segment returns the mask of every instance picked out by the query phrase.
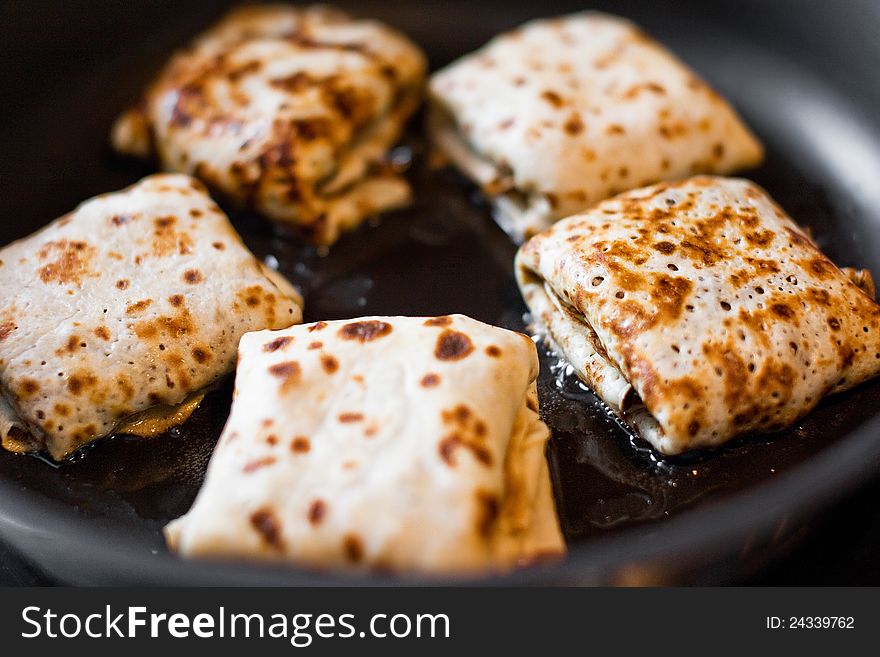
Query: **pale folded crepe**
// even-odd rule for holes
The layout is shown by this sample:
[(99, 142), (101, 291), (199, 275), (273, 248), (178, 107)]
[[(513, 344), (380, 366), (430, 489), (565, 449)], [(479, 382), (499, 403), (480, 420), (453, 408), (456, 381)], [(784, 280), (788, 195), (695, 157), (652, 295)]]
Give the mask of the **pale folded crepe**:
[(239, 557), (291, 561), (310, 566), (457, 573), (502, 569), (564, 552), (544, 450), (550, 431), (538, 418), (535, 386), (538, 364), (535, 346), (528, 337), (457, 315), (437, 318), (375, 317), (303, 325), (280, 331), (250, 333), (242, 337), (233, 408), (210, 464), (204, 485), (190, 511), (165, 529), (170, 546), (186, 557)]
[(301, 321), (301, 300), (297, 291), (253, 256), (199, 182), (185, 175), (153, 175), (120, 192), (95, 197), (36, 233), (0, 249), (0, 393), (0, 434), (4, 447), (18, 451), (45, 450), (58, 461), (86, 443), (116, 431), (152, 435), (184, 420), (199, 402), (201, 392), (233, 368), (239, 336), (250, 330), (285, 327)]
[(868, 271), (841, 270), (822, 254), (809, 236), (788, 217), (761, 188), (743, 179), (701, 177), (635, 190), (606, 201), (585, 213), (567, 218), (525, 244), (517, 254), (516, 273), (524, 297), (540, 329), (546, 332), (580, 377), (639, 434), (664, 455), (717, 445), (743, 433), (779, 430), (791, 424), (811, 410), (826, 394), (843, 391), (878, 374), (880, 367), (880, 308), (873, 298), (873, 284)]
[(139, 105), (121, 116), (111, 133), (114, 146), (121, 152), (142, 157), (156, 156), (164, 169), (192, 174), (231, 200), (299, 230), (302, 235), (318, 244), (329, 244), (371, 214), (406, 204), (411, 196), (407, 182), (384, 161), (386, 152), (399, 140), (406, 121), (420, 102), (426, 66), (422, 52), (402, 34), (376, 21), (353, 19), (340, 11), (325, 6), (301, 7), (270, 5), (239, 7), (171, 58)]
[(725, 173), (760, 163), (763, 154), (761, 145), (726, 102), (681, 61), (626, 20), (594, 11), (551, 19), (535, 20), (499, 37), (433, 75), (429, 85), (429, 129), (435, 146), (494, 200), (498, 222), (516, 239), (533, 235), (559, 220), (623, 190), (698, 173)]

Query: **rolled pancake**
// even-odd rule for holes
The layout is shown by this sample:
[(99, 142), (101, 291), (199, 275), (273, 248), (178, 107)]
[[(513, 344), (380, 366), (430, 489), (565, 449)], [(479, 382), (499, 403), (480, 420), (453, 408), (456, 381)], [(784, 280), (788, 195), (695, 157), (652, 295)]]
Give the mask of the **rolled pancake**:
[(138, 106), (121, 116), (113, 130), (112, 142), (119, 151), (141, 157), (155, 155), (166, 170), (193, 174), (229, 199), (297, 229), (303, 236), (319, 244), (332, 244), (342, 232), (356, 227), (365, 216), (408, 203), (410, 192), (407, 182), (383, 161), (388, 150), (399, 140), (406, 121), (420, 102), (426, 65), (421, 51), (404, 36), (379, 22), (353, 19), (340, 11), (323, 6), (305, 8), (269, 5), (237, 8), (169, 60)]
[(301, 298), (287, 282), (281, 290), (247, 248), (199, 181), (183, 175), (154, 175), (120, 192), (95, 197), (33, 235), (0, 249), (0, 288), (6, 292), (0, 302), (0, 391), (7, 402), (0, 405), (0, 425), (4, 447), (26, 444), (46, 451), (58, 461), (86, 443), (118, 430), (152, 434), (186, 417), (199, 393), (233, 368), (239, 336), (250, 330), (285, 327), (301, 321)]
[(232, 410), (210, 464), (204, 485), (190, 511), (165, 529), (170, 546), (187, 557), (240, 557), (291, 561), (311, 566), (453, 573), (502, 569), (564, 552), (544, 452), (549, 430), (538, 418), (535, 386), (538, 364), (535, 345), (525, 336), (457, 315), (437, 318), (375, 317), (303, 325), (281, 331), (249, 333), (242, 338)]
[(496, 202), (496, 218), (517, 240), (538, 233), (560, 218), (585, 210), (600, 200), (630, 188), (699, 173), (726, 173), (760, 163), (763, 154), (761, 145), (726, 102), (681, 61), (627, 20), (595, 12), (585, 12), (553, 19), (535, 20), (496, 38), (477, 51), (462, 58), (431, 76), (429, 87), (429, 131), (435, 146)]
[(719, 444), (740, 434), (783, 429), (810, 411), (825, 394), (843, 391), (880, 372), (880, 308), (868, 292), (874, 288), (868, 271), (841, 271), (761, 188), (746, 180), (699, 176), (686, 181), (635, 190), (606, 201), (585, 213), (567, 218), (523, 245), (516, 258), (516, 272), (521, 291), (535, 318), (583, 380), (639, 434), (665, 455)]

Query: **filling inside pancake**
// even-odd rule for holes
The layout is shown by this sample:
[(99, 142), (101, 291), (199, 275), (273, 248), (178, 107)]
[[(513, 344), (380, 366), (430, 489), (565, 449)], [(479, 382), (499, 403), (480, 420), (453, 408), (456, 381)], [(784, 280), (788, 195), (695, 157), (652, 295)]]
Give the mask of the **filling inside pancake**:
[(503, 167), (475, 150), (449, 112), (435, 105), (429, 106), (427, 124), (432, 142), (441, 154), (480, 188), (492, 200), (495, 220), (508, 234), (520, 241), (530, 237), (549, 225), (552, 211), (545, 196), (540, 194), (530, 194), (516, 187), (512, 171), (508, 167)]
[[(175, 406), (159, 405), (147, 409), (122, 420), (110, 433), (131, 435), (145, 438), (159, 436), (174, 427), (182, 424), (198, 409), (207, 391), (201, 391), (192, 394), (180, 404)], [(19, 419), (14, 410), (4, 398), (0, 395), (0, 443), (5, 450), (16, 453), (32, 453), (45, 450), (45, 446), (29, 432), (24, 423)]]
[(598, 335), (585, 317), (574, 308), (545, 281), (532, 272), (520, 270), (521, 285), (535, 322), (533, 329), (541, 335), (558, 355), (571, 365), (578, 377), (588, 385), (611, 410), (622, 418), (641, 436), (652, 443), (662, 437), (663, 431), (658, 422), (645, 407), (634, 388), (609, 356)]

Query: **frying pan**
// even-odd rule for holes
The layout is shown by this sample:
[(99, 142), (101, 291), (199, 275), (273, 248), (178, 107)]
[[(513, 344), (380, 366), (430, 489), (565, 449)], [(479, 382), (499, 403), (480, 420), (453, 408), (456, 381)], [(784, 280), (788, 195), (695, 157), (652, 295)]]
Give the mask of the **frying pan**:
[[(501, 583), (585, 584), (608, 583), (714, 583), (734, 581), (787, 550), (823, 510), (880, 471), (880, 382), (869, 382), (848, 393), (827, 399), (802, 422), (778, 434), (743, 438), (719, 450), (664, 460), (630, 435), (545, 353), (539, 385), (543, 416), (554, 431), (548, 452), (559, 511), (571, 553), (566, 560), (490, 580)], [(817, 0), (653, 2), (593, 2), (589, 6), (631, 17), (669, 46), (733, 102), (769, 148), (766, 164), (746, 174), (767, 189), (795, 219), (811, 228), (821, 247), (840, 265), (864, 266), (880, 272), (880, 103), (880, 88), (874, 77), (880, 61), (880, 5), (869, 0), (828, 3)], [(148, 167), (113, 157), (106, 145), (111, 120), (134, 98), (171, 51), (214, 20), (226, 7), (206, 0), (136, 4), (94, 0), (88, 3), (4, 2), (0, 8), (0, 145), (0, 197), (3, 203), (0, 243), (22, 237), (94, 194), (119, 189), (151, 171)], [(151, 441), (116, 436), (89, 448), (58, 467), (33, 457), (0, 453), (0, 538), (25, 554), (52, 578), (75, 584), (261, 584), (418, 583), (426, 580), (358, 576), (230, 562), (183, 562), (166, 551), (159, 529), (189, 508), (228, 410), (232, 384), (228, 380), (185, 425)], [(515, 248), (491, 220), (483, 198), (453, 171), (428, 172), (418, 119), (407, 139), (416, 204), (346, 237), (326, 256), (278, 234), (261, 218), (234, 211), (231, 219), (257, 256), (277, 258), (281, 270), (305, 290), (307, 321), (373, 314), (436, 314), (462, 312), (492, 324), (524, 330), (524, 309), (511, 274)], [(454, 2), (339, 2), (354, 13), (377, 17), (405, 31), (426, 49), (435, 68), (531, 17), (584, 9), (585, 4), (548, 0), (528, 4)]]

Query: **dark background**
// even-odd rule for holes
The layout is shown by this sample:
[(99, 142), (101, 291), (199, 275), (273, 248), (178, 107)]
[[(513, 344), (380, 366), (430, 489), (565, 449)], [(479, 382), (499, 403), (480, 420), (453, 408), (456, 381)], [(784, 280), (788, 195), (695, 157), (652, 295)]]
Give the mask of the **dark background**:
[[(774, 586), (880, 586), (880, 561), (877, 557), (880, 546), (880, 482), (875, 482), (833, 508), (806, 530), (787, 556), (777, 558), (755, 575), (732, 583), (741, 585)], [(53, 581), (40, 572), (39, 568), (0, 544), (0, 586), (21, 586), (52, 585)]]

